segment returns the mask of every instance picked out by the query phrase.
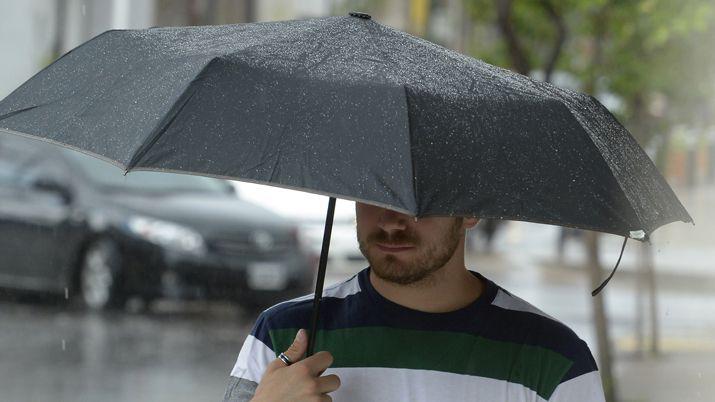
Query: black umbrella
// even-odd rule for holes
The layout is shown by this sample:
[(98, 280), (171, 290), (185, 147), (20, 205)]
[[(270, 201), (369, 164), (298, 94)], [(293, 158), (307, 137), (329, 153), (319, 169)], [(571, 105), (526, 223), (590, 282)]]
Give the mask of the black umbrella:
[(352, 16), (236, 25), (108, 31), (74, 49), (29, 80), (0, 103), (0, 127), (7, 132), (36, 137), (100, 157), (125, 169), (172, 171), (242, 180), (330, 195), (315, 301), (317, 316), (336, 197), (378, 205), (415, 216), (473, 216), (554, 224), (604, 232), (645, 240), (658, 227), (674, 221), (693, 222), (657, 169), (624, 127), (595, 98), (563, 89), (479, 61), (372, 21), (368, 15), (351, 12)]

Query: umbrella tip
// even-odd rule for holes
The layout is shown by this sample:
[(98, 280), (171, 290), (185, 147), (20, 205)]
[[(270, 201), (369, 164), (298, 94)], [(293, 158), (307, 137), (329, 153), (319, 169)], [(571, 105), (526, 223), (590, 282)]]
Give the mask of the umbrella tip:
[(349, 12), (349, 16), (358, 18), (363, 19), (369, 20), (372, 18), (370, 14), (360, 12), (356, 12), (352, 11), (354, 12)]
[(641, 240), (648, 237), (647, 236), (645, 232), (646, 231), (641, 230), (638, 230), (634, 231), (630, 231), (629, 233), (629, 237), (637, 240)]

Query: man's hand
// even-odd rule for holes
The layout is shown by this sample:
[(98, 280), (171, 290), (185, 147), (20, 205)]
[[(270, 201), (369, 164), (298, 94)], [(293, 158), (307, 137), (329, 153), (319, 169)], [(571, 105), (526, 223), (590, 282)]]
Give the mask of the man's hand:
[(333, 363), (333, 357), (329, 352), (321, 351), (308, 358), (301, 360), (306, 352), (308, 340), (305, 330), (301, 329), (288, 350), (283, 353), (294, 363), (287, 367), (282, 360), (277, 358), (268, 365), (251, 402), (299, 402), (310, 401), (321, 402), (332, 401), (331, 397), (326, 394), (336, 390), (340, 387), (340, 379), (335, 375), (319, 376)]

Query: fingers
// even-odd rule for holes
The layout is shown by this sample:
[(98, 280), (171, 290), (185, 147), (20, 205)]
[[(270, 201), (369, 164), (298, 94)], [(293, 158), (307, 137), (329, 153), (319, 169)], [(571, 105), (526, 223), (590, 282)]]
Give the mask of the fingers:
[(340, 380), (338, 376), (333, 374), (334, 375), (329, 375), (317, 378), (317, 382), (318, 392), (323, 394), (335, 391), (339, 388), (341, 384)]
[(269, 364), (254, 394), (254, 400), (268, 401), (301, 400), (332, 402), (332, 398), (326, 394), (337, 390), (341, 384), (340, 379), (335, 375), (320, 376), (334, 361), (333, 357), (329, 352), (323, 351), (304, 359), (307, 348), (308, 339), (306, 331), (301, 329), (297, 333), (292, 345), (283, 353), (294, 363), (288, 366), (278, 357)]
[(329, 352), (325, 351), (320, 351), (314, 355), (301, 361), (299, 364), (307, 367), (311, 376), (318, 376), (330, 366), (333, 362), (333, 356)]

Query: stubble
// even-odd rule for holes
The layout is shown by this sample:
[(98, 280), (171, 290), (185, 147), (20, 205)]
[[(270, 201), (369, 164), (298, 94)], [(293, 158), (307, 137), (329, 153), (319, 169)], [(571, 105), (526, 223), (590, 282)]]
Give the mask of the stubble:
[[(359, 230), (357, 234), (360, 250), (370, 264), (372, 272), (378, 277), (386, 281), (401, 285), (415, 285), (429, 281), (453, 256), (459, 244), (462, 233), (462, 225), (463, 219), (459, 218), (445, 232), (437, 242), (426, 244), (412, 232), (406, 229), (395, 233), (391, 237), (387, 232), (379, 230), (363, 237)], [(415, 246), (414, 256), (410, 254), (409, 258), (402, 258), (395, 255), (382, 253), (376, 249), (375, 243), (392, 244), (409, 244)]]

